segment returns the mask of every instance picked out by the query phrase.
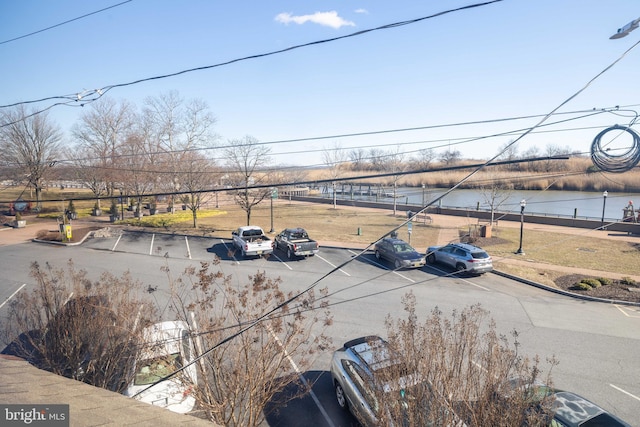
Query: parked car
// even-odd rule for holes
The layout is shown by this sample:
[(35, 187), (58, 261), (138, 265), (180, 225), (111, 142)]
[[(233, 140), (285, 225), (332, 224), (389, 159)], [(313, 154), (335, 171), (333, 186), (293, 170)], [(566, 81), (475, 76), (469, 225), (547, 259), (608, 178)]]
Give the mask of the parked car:
[(240, 250), (243, 257), (252, 256), (261, 256), (271, 254), (273, 251), (274, 242), (267, 236), (266, 236), (262, 228), (258, 226), (242, 226), (233, 231), (232, 232), (233, 245), (239, 250)]
[(393, 263), (396, 269), (401, 268), (418, 268), (425, 265), (425, 256), (419, 253), (407, 243), (400, 239), (388, 237), (376, 242), (374, 247), (376, 259), (380, 259), (383, 258)]
[[(390, 350), (386, 341), (377, 336), (365, 336), (346, 342), (343, 347), (335, 351), (332, 358), (330, 369), (338, 405), (345, 410), (349, 410), (358, 421), (365, 427), (379, 425), (380, 409), (376, 395), (381, 390), (398, 392), (398, 384), (384, 384), (376, 380), (376, 371), (391, 370), (401, 362)], [(404, 372), (404, 369), (400, 368), (396, 372)], [(401, 377), (397, 380), (402, 381)]]
[(437, 262), (448, 265), (460, 272), (465, 272), (475, 274), (482, 274), (493, 270), (492, 259), (488, 253), (479, 247), (470, 244), (462, 243), (451, 243), (444, 246), (431, 246), (427, 248), (427, 254), (426, 258), (429, 263), (433, 264)]
[[(178, 413), (187, 413), (195, 407), (195, 398), (193, 394), (193, 387), (197, 379), (196, 367), (192, 362), (194, 358), (194, 348), (187, 324), (181, 321), (164, 321), (150, 326), (143, 331), (144, 342), (141, 355), (136, 363), (135, 374), (131, 383), (124, 393), (126, 396), (133, 397), (143, 402), (163, 407)], [(164, 378), (184, 367), (185, 369), (170, 378)]]
[(553, 408), (555, 412), (553, 420), (550, 424), (551, 427), (605, 426), (610, 427), (630, 427), (630, 425), (605, 410), (594, 403), (574, 393), (563, 391), (559, 391), (554, 394)]
[(287, 228), (276, 235), (275, 240), (276, 248), (286, 253), (288, 258), (291, 259), (296, 256), (312, 256), (318, 253), (319, 250), (319, 246), (317, 242), (309, 237), (308, 233), (302, 228)]

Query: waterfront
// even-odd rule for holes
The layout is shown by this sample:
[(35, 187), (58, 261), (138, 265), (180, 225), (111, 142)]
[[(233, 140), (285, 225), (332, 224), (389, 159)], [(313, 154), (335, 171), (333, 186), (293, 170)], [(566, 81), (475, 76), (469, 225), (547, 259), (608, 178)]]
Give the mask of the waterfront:
[[(620, 221), (623, 216), (623, 209), (632, 201), (637, 210), (640, 205), (640, 193), (620, 193), (608, 192), (606, 200), (602, 192), (589, 192), (545, 190), (535, 191), (515, 190), (498, 194), (494, 206), (497, 211), (508, 213), (519, 213), (521, 199), (526, 201), (525, 209), (527, 214), (547, 216), (570, 217), (594, 220), (604, 218), (608, 221)], [(428, 205), (470, 210), (490, 210), (490, 195), (479, 190), (461, 189), (455, 190), (438, 200), (448, 189), (433, 188), (399, 187), (396, 191), (396, 204), (401, 205), (410, 205), (423, 206)], [(354, 185), (353, 193), (348, 185), (336, 191), (340, 200), (350, 199), (393, 203), (393, 190), (388, 187), (381, 191), (377, 191), (373, 188)], [(331, 198), (331, 188), (322, 196)]]

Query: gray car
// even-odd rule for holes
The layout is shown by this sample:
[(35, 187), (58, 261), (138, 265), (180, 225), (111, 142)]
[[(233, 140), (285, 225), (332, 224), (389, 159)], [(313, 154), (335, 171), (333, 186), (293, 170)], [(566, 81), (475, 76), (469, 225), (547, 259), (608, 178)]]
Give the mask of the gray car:
[(427, 248), (427, 260), (430, 264), (439, 263), (446, 264), (460, 272), (465, 272), (473, 274), (481, 274), (493, 270), (492, 259), (488, 253), (479, 247), (470, 244), (462, 243), (451, 243), (444, 246), (431, 246)]
[(398, 377), (394, 384), (383, 384), (376, 380), (376, 373), (385, 371), (390, 372), (406, 373), (401, 362), (389, 348), (387, 342), (378, 336), (366, 336), (346, 342), (343, 347), (334, 352), (330, 369), (338, 405), (345, 410), (349, 410), (364, 427), (379, 425), (381, 409), (377, 397), (381, 391), (388, 392), (398, 392), (399, 384), (410, 384), (410, 377)]
[(395, 238), (384, 238), (376, 243), (374, 248), (376, 259), (385, 259), (393, 263), (396, 269), (403, 268), (420, 268), (426, 264), (425, 257), (424, 255), (419, 253), (407, 243), (402, 240)]

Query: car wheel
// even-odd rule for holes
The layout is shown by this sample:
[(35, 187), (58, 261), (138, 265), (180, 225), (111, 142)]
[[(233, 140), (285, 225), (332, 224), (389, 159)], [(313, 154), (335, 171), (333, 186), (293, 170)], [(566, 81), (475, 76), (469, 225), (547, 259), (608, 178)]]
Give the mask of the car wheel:
[(433, 253), (428, 255), (427, 260), (430, 264), (434, 264), (436, 261), (435, 255)]
[(380, 260), (381, 256), (379, 251), (377, 250), (376, 249), (375, 254), (376, 259)]
[(398, 269), (402, 266), (401, 265), (399, 260), (395, 260), (395, 263), (394, 264), (396, 269)]
[(287, 255), (288, 259), (292, 259), (292, 255), (293, 255), (291, 250), (289, 247), (287, 250)]
[(336, 397), (338, 404), (343, 410), (347, 410), (348, 409), (348, 405), (345, 394), (343, 389), (339, 383), (335, 383), (335, 391)]

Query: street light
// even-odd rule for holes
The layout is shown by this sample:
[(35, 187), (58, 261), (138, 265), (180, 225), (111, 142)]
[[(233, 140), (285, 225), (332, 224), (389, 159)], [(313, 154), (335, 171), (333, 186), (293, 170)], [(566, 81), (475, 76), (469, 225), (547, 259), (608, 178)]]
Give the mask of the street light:
[(425, 185), (423, 182), (422, 187), (422, 205), (421, 205), (424, 209), (425, 203)]
[(604, 231), (606, 228), (604, 225), (605, 210), (607, 195), (608, 197), (608, 193), (609, 192), (605, 191), (603, 193), (603, 206), (601, 223), (601, 227)]
[(271, 191), (270, 203), (271, 219), (271, 227), (270, 231), (271, 233), (275, 232), (274, 226), (273, 213), (273, 200), (276, 196), (277, 198), (277, 190), (276, 188), (272, 188)]
[(121, 211), (121, 220), (124, 220), (124, 216), (123, 199), (123, 189), (121, 188), (119, 188), (120, 197)]
[(525, 254), (522, 248), (523, 238), (523, 234), (524, 214), (524, 210), (526, 206), (526, 200), (522, 199), (520, 203), (521, 211), (521, 215), (520, 236), (520, 244), (518, 249), (515, 254), (524, 255), (526, 255)]

